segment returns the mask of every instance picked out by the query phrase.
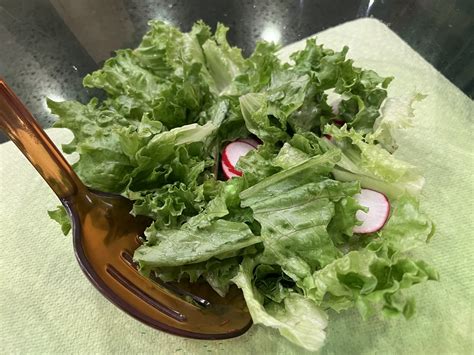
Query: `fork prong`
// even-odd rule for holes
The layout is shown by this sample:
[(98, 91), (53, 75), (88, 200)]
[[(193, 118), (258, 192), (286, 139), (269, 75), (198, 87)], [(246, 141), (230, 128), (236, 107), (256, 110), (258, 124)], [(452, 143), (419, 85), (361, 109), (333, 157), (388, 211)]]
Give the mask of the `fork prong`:
[[(161, 280), (154, 272), (150, 274), (150, 280), (156, 283), (161, 287), (187, 300), (191, 300), (192, 303), (201, 307), (207, 308), (211, 306), (211, 302), (197, 295), (193, 294), (188, 291), (182, 289), (170, 283)], [(133, 260), (132, 254), (127, 250), (123, 250), (120, 255), (124, 262), (133, 268), (138, 271), (138, 266)]]
[(172, 309), (148, 295), (148, 294), (139, 288), (133, 283), (129, 280), (112, 265), (107, 265), (106, 269), (107, 273), (128, 290), (135, 295), (156, 309), (170, 317), (180, 322), (186, 321), (186, 316), (178, 311)]
[(135, 242), (136, 242), (138, 246), (142, 245), (144, 241), (144, 237), (141, 237), (143, 236), (137, 234), (135, 238)]
[(124, 262), (133, 268), (138, 271), (138, 266), (133, 260), (132, 254), (127, 250), (123, 250), (120, 254), (121, 257)]
[(176, 294), (185, 298), (186, 299), (190, 299), (199, 306), (207, 308), (211, 306), (211, 302), (199, 296), (195, 295), (172, 284), (167, 282), (165, 282), (158, 277), (157, 277), (155, 273), (151, 273), (150, 278), (164, 288)]

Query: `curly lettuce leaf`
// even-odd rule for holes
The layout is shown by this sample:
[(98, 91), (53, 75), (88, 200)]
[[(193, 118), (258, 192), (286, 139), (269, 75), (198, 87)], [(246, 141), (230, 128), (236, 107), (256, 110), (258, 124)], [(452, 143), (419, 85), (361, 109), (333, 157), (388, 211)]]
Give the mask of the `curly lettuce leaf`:
[(178, 228), (190, 218), (202, 211), (208, 201), (205, 197), (203, 184), (210, 173), (206, 170), (214, 164), (212, 159), (207, 156), (206, 145), (201, 142), (215, 131), (215, 126), (210, 122), (203, 126), (195, 124), (184, 126), (155, 135), (147, 144), (133, 153), (134, 169), (130, 174), (129, 181), (126, 187), (121, 193), (134, 202), (132, 213), (136, 215), (146, 215), (156, 220), (150, 228)]
[(232, 280), (238, 287), (242, 289), (246, 302), (254, 324), (260, 324), (277, 329), (281, 335), (285, 337), (292, 342), (309, 350), (315, 351), (321, 348), (324, 343), (326, 336), (325, 329), (327, 325), (327, 316), (324, 311), (317, 306), (313, 301), (297, 293), (289, 293), (280, 303), (274, 302), (264, 302), (263, 296), (253, 284), (253, 269), (256, 263), (249, 258), (245, 258), (241, 265), (238, 273)]
[(205, 280), (220, 296), (224, 297), (232, 284), (232, 278), (236, 276), (238, 272), (241, 259), (237, 257), (229, 257), (231, 258), (220, 259), (212, 258), (204, 262), (184, 265), (176, 267), (161, 267), (154, 270), (155, 275), (163, 281), (166, 282), (187, 280), (191, 282), (198, 282), (201, 280)]
[(157, 189), (140, 191), (138, 192), (127, 190), (124, 194), (134, 202), (131, 213), (134, 215), (141, 215), (151, 217), (154, 221), (147, 231), (165, 228), (178, 228), (185, 223), (191, 218), (202, 211), (206, 204), (202, 185), (193, 184), (189, 186), (181, 182), (174, 182), (176, 183), (167, 184)]
[(132, 157), (134, 166), (127, 189), (133, 191), (142, 191), (165, 185), (167, 183), (182, 182), (187, 185), (196, 183), (200, 175), (205, 172), (205, 168), (213, 165), (213, 161), (207, 154), (209, 147), (205, 144), (206, 139), (214, 133), (217, 128), (209, 121), (206, 125), (202, 126), (195, 124), (184, 126), (155, 135), (143, 146), (132, 152)]
[(151, 103), (153, 96), (163, 88), (164, 81), (142, 66), (140, 61), (132, 50), (128, 49), (116, 51), (116, 56), (106, 60), (102, 68), (86, 76), (83, 81), (84, 87), (102, 89), (111, 97), (117, 97), (123, 95), (136, 100), (142, 104)]
[(279, 120), (281, 128), (286, 129), (288, 117), (302, 106), (309, 88), (310, 78), (309, 74), (302, 74), (297, 71), (287, 68), (274, 72), (271, 78), (270, 84), (266, 90), (267, 99), (269, 104), (268, 110), (268, 114), (276, 117)]
[(154, 75), (161, 78), (165, 78), (178, 68), (184, 62), (190, 62), (194, 61), (203, 64), (205, 61), (201, 45), (212, 36), (209, 26), (200, 21), (196, 22), (193, 26), (191, 31), (187, 33), (183, 33), (178, 29), (164, 22), (156, 20), (149, 21), (150, 30), (144, 36), (140, 44), (134, 51), (134, 53), (142, 66), (153, 72)]
[(268, 86), (274, 72), (280, 69), (282, 64), (276, 55), (276, 52), (279, 48), (277, 44), (261, 41), (257, 42), (255, 50), (245, 62), (245, 68), (241, 74), (236, 77), (233, 83), (233, 88), (229, 90), (229, 94), (235, 94), (240, 96), (252, 92), (259, 92)]
[(254, 284), (255, 286), (263, 296), (274, 302), (281, 303), (285, 298), (289, 296), (295, 284), (293, 280), (287, 275), (283, 271), (280, 266), (262, 263), (257, 265), (254, 270)]
[(380, 240), (392, 250), (401, 253), (405, 252), (424, 245), (429, 242), (435, 231), (434, 223), (421, 211), (419, 201), (412, 196), (405, 194), (395, 201), (391, 201), (391, 216), (383, 229), (379, 232)]
[(367, 318), (379, 311), (388, 316), (395, 316), (401, 314), (410, 319), (414, 312), (414, 300), (405, 294), (404, 290), (414, 285), (430, 280), (439, 280), (439, 275), (433, 268), (424, 261), (415, 260), (404, 253), (424, 244), (430, 239), (434, 231), (433, 223), (420, 210), (418, 201), (410, 195), (405, 195), (392, 203), (391, 215), (385, 227), (370, 239), (360, 243), (356, 250), (352, 250), (322, 269), (315, 272), (311, 279), (307, 279), (298, 284), (304, 289), (306, 294), (323, 307), (328, 307), (338, 311), (356, 306), (363, 317)]
[(273, 160), (272, 164), (285, 170), (297, 165), (303, 162), (309, 158), (307, 154), (298, 149), (293, 147), (290, 143), (284, 143), (283, 147), (280, 150), (277, 155)]
[(222, 93), (226, 91), (231, 84), (234, 78), (240, 74), (244, 70), (245, 61), (239, 48), (230, 46), (226, 38), (226, 35), (228, 28), (219, 23), (217, 27), (214, 39), (207, 40), (202, 46), (203, 51), (206, 61), (207, 67), (215, 83), (218, 93)]
[(217, 195), (213, 198), (212, 198), (200, 214), (196, 215), (188, 220), (186, 227), (195, 228), (201, 228), (207, 226), (214, 221), (223, 218), (233, 221), (249, 223), (253, 222), (253, 216), (240, 207), (240, 192), (245, 189), (247, 185), (245, 180), (241, 179), (232, 179), (229, 181), (219, 185)]
[(399, 131), (413, 126), (414, 110), (414, 104), (423, 100), (427, 96), (417, 93), (409, 96), (389, 98), (385, 101), (382, 107), (382, 114), (374, 123), (373, 128), (374, 132), (368, 135), (367, 139), (372, 142), (376, 142), (392, 154), (398, 147), (396, 141)]
[(244, 120), (248, 130), (265, 142), (274, 143), (278, 141), (286, 140), (288, 136), (284, 129), (279, 124), (275, 124), (272, 121), (272, 117), (270, 116), (268, 100), (266, 93), (250, 93), (240, 97), (239, 100), (240, 106)]
[(54, 210), (48, 211), (48, 214), (50, 218), (54, 220), (61, 226), (61, 230), (64, 235), (66, 235), (70, 232), (71, 228), (72, 228), (70, 219), (65, 208), (64, 207), (60, 205)]
[(263, 90), (258, 93), (249, 93), (239, 97), (240, 105), (247, 129), (265, 142), (269, 142), (273, 143), (279, 140), (287, 140), (289, 137), (287, 131), (287, 123), (290, 116), (300, 109), (305, 100), (309, 86), (311, 76), (286, 68), (274, 72), (271, 77), (269, 85)]
[(422, 282), (429, 280), (438, 280), (438, 275), (434, 269), (423, 261), (415, 261), (408, 257), (396, 256), (390, 258), (369, 249), (352, 251), (331, 263), (324, 268), (315, 272), (312, 277), (313, 286), (306, 289), (305, 293), (318, 304), (325, 308), (328, 307), (338, 311), (356, 306), (364, 320), (380, 310), (387, 316), (402, 314), (407, 318), (412, 317), (414, 310), (414, 302), (412, 298), (404, 295), (403, 290)]
[(362, 187), (369, 188), (384, 193), (390, 197), (395, 198), (401, 195), (405, 192), (415, 195), (419, 194), (424, 183), (424, 179), (412, 165), (397, 159), (387, 151), (379, 146), (367, 142), (363, 135), (352, 129), (348, 130), (346, 126), (339, 128), (333, 125), (327, 125), (324, 133), (332, 136), (332, 143), (327, 143), (328, 146), (334, 145), (342, 151), (342, 157), (333, 173), (337, 180), (348, 181), (356, 180), (360, 181)]
[[(352, 127), (364, 133), (372, 132), (375, 121), (380, 115), (380, 107), (387, 96), (386, 88), (393, 78), (389, 77), (385, 78), (380, 76), (372, 70), (364, 70), (353, 65), (353, 61), (346, 58), (349, 47), (344, 47), (340, 53), (316, 44), (316, 38), (306, 40), (306, 46), (303, 50), (296, 52), (291, 55), (296, 70), (310, 73), (315, 80), (314, 86), (319, 94), (324, 91), (332, 91), (341, 96), (337, 111), (337, 118), (345, 122)], [(296, 129), (303, 127), (307, 129), (314, 129), (318, 123), (321, 123), (321, 130), (331, 116), (330, 106), (325, 103), (317, 105), (312, 104), (315, 100), (307, 102), (302, 122), (296, 125)], [(327, 95), (315, 96), (318, 101), (326, 101)], [(307, 119), (312, 117), (312, 121)]]
[(296, 281), (305, 278), (316, 269), (328, 264), (338, 257), (340, 253), (333, 243), (327, 231), (327, 227), (334, 215), (335, 211), (334, 203), (347, 196), (351, 196), (361, 191), (357, 183), (341, 183), (327, 178), (338, 157), (337, 152), (333, 151), (320, 156), (311, 158), (301, 164), (273, 175), (265, 179), (241, 193), (242, 206), (251, 208), (255, 218), (262, 226), (261, 234), (265, 248), (264, 255), (282, 267), (283, 271)]
[[(200, 228), (192, 228), (185, 225), (180, 229), (155, 230), (154, 233), (148, 232), (146, 244), (139, 247), (134, 254), (134, 260), (140, 264), (140, 267), (147, 269), (157, 267), (169, 267), (202, 262), (226, 253), (239, 250), (260, 242), (260, 238), (253, 235), (246, 223), (228, 221), (220, 219)], [(179, 244), (179, 248), (175, 247)]]
[[(58, 102), (48, 99), (47, 104), (53, 114), (57, 115), (61, 118), (53, 125), (57, 127), (67, 128), (73, 132), (74, 138), (71, 142), (62, 146), (63, 152), (68, 153), (78, 152), (80, 159), (72, 166), (85, 184), (99, 190), (110, 192), (120, 192), (127, 185), (133, 168), (133, 164), (128, 156), (122, 149), (123, 135), (132, 130), (139, 129), (126, 119), (112, 110), (98, 107), (98, 99), (93, 99), (86, 105), (73, 101)], [(143, 144), (148, 138), (137, 133), (137, 144)]]
[(251, 151), (239, 159), (237, 166), (238, 170), (243, 172), (243, 177), (247, 182), (248, 186), (253, 185), (265, 178), (270, 176), (282, 170), (271, 161), (277, 156), (277, 149), (271, 145), (267, 144), (262, 145), (259, 145), (257, 149)]
[(287, 192), (296, 187), (303, 185), (308, 182), (321, 181), (328, 177), (332, 169), (341, 156), (334, 150), (323, 155), (313, 157), (289, 169), (282, 171), (262, 180), (258, 184), (243, 191), (240, 195), (241, 199), (245, 202), (243, 206), (260, 202), (260, 197), (256, 193), (270, 197), (278, 196), (281, 193)]
[(364, 207), (360, 206), (356, 198), (352, 196), (345, 196), (335, 203), (335, 209), (334, 216), (328, 226), (327, 230), (332, 239), (335, 244), (340, 245), (347, 241), (347, 237), (353, 237), (353, 228), (360, 223), (356, 216), (357, 210), (364, 210)]

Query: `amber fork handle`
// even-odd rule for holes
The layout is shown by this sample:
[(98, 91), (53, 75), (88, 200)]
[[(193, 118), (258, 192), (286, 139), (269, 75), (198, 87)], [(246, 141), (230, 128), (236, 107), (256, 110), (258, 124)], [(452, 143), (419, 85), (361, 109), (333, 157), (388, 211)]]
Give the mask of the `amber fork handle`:
[(48, 136), (13, 91), (1, 77), (0, 80), (0, 127), (14, 143), (26, 157), (44, 179), (60, 199), (68, 198), (86, 189), (72, 168)]

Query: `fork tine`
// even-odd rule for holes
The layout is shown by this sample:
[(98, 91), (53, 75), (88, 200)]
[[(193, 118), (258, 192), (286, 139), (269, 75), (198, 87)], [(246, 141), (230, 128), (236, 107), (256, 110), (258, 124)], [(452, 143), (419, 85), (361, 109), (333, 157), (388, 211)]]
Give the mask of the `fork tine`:
[(194, 302), (200, 306), (206, 308), (207, 308), (211, 306), (211, 302), (199, 296), (195, 295), (172, 284), (164, 281), (157, 277), (155, 273), (151, 273), (150, 277), (153, 281), (157, 283), (164, 288), (176, 294), (185, 298), (190, 298)]
[(133, 283), (131, 282), (123, 275), (112, 265), (107, 265), (106, 270), (109, 274), (111, 276), (117, 281), (131, 292), (141, 299), (161, 312), (171, 317), (180, 322), (186, 321), (187, 317), (183, 314), (166, 306), (153, 298), (139, 288)]
[(133, 260), (132, 254), (127, 250), (123, 250), (120, 254), (121, 257), (124, 262), (133, 268), (138, 271), (138, 266)]
[[(191, 300), (195, 304), (202, 307), (207, 308), (211, 306), (211, 302), (197, 295), (193, 294), (188, 291), (182, 289), (170, 283), (164, 281), (157, 277), (156, 273), (150, 273), (150, 279), (161, 287), (177, 295), (182, 297), (186, 300)], [(123, 250), (120, 254), (125, 263), (129, 265), (133, 268), (138, 271), (138, 266), (133, 260), (132, 254), (127, 250)]]

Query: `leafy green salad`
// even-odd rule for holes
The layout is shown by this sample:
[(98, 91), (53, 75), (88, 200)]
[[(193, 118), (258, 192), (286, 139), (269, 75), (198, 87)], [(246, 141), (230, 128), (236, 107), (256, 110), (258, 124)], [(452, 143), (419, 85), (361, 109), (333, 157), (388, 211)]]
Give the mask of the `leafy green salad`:
[[(365, 319), (376, 313), (409, 318), (414, 314), (414, 299), (405, 291), (413, 285), (438, 278), (437, 272), (425, 262), (412, 257), (409, 251), (426, 243), (434, 232), (433, 223), (419, 208), (419, 196), (424, 180), (413, 166), (394, 157), (396, 131), (412, 125), (413, 104), (424, 97), (419, 94), (398, 98), (387, 98), (387, 87), (392, 79), (353, 65), (353, 61), (346, 58), (348, 47), (339, 52), (325, 48), (309, 38), (304, 49), (292, 54), (290, 63), (282, 63), (278, 57), (279, 45), (259, 41), (252, 55), (245, 59), (239, 49), (229, 45), (226, 38), (227, 28), (219, 23), (214, 35), (206, 24), (198, 21), (187, 34), (161, 21), (150, 21), (150, 28), (137, 49), (120, 50), (98, 70), (84, 77), (84, 87), (105, 90), (106, 99), (92, 99), (89, 103), (48, 101), (49, 109), (60, 118), (54, 125), (72, 130), (75, 139), (62, 147), (65, 153), (78, 152), (80, 159), (72, 166), (84, 183), (94, 189), (121, 194), (134, 202), (131, 214), (148, 216), (154, 221), (145, 231), (146, 241), (133, 255), (145, 276), (153, 273), (165, 281), (188, 279), (192, 282), (204, 280), (223, 297), (233, 283), (241, 288), (254, 322), (278, 329), (285, 338), (309, 350), (318, 350), (325, 342), (328, 314), (355, 307)], [(69, 223), (63, 208), (49, 212), (68, 233)]]

